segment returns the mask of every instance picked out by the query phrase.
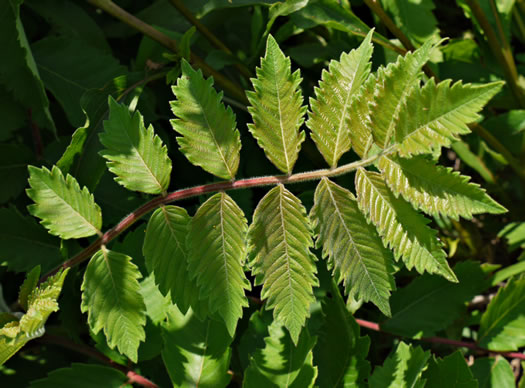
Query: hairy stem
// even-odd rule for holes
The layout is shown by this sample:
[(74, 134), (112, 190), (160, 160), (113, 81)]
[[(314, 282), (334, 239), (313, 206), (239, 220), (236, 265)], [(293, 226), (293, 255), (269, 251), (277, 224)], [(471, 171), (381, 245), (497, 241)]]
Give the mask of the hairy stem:
[[(518, 75), (511, 49), (504, 35), (501, 36), (501, 41), (500, 41), (478, 2), (473, 0), (466, 0), (466, 2), (470, 8), (474, 17), (482, 28), (484, 32), (492, 52), (500, 64), (504, 72), (508, 84), (517, 102), (520, 107), (525, 107), (525, 97), (518, 83)], [(496, 11), (496, 19), (497, 17), (497, 9)]]
[[(489, 350), (478, 346), (477, 344), (473, 342), (453, 340), (451, 339), (440, 337), (425, 337), (417, 340), (432, 343), (449, 345), (455, 347), (463, 347), (480, 352), (485, 353), (499, 354), (505, 357), (512, 358), (516, 358), (521, 360), (525, 360), (525, 354), (518, 352), (502, 352)], [(382, 331), (379, 324), (374, 322), (356, 318), (355, 320), (359, 326), (375, 331), (383, 333), (387, 332)]]
[(158, 388), (158, 385), (152, 382), (148, 379), (135, 372), (131, 369), (116, 363), (100, 352), (93, 348), (83, 344), (76, 343), (65, 338), (49, 334), (46, 334), (36, 341), (46, 344), (58, 345), (63, 347), (85, 355), (92, 358), (96, 359), (101, 362), (121, 371), (121, 372), (125, 373), (128, 378), (128, 383), (132, 384), (134, 383), (147, 388)]
[[(212, 44), (219, 49), (229, 55), (233, 56), (232, 52), (221, 40), (193, 15), (189, 9), (185, 5), (183, 1), (179, 0), (170, 0), (173, 5), (190, 23), (194, 25), (199, 32)], [(233, 64), (248, 81), (252, 75), (250, 71), (246, 66), (239, 62)]]
[(115, 226), (107, 231), (99, 238), (72, 258), (68, 260), (44, 276), (40, 281), (43, 281), (60, 270), (78, 265), (88, 259), (99, 250), (101, 246), (107, 244), (126, 230), (142, 217), (160, 206), (170, 203), (204, 194), (232, 190), (243, 189), (280, 184), (291, 184), (301, 182), (319, 180), (324, 177), (333, 177), (341, 175), (357, 170), (358, 168), (370, 165), (382, 156), (392, 154), (395, 150), (395, 145), (384, 150), (380, 153), (371, 157), (344, 165), (331, 169), (324, 169), (288, 175), (267, 176), (243, 179), (235, 181), (225, 181), (213, 183), (177, 190), (166, 195), (157, 197), (146, 203), (132, 212), (123, 219)]
[[(164, 34), (126, 11), (114, 3), (110, 0), (86, 0), (91, 4), (99, 8), (128, 25), (154, 40), (175, 53), (178, 46), (177, 41)], [(215, 70), (205, 63), (203, 59), (191, 52), (191, 63), (204, 72), (208, 76), (212, 76), (221, 87), (233, 97), (242, 102), (248, 104), (247, 98), (243, 89)]]

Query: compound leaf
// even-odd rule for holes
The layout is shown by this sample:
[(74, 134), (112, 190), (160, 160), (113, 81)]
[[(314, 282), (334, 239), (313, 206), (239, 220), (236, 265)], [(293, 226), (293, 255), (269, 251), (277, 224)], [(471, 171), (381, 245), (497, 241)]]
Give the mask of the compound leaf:
[(397, 157), (388, 157), (382, 156), (379, 161), (379, 167), (388, 186), (397, 197), (401, 194), (405, 200), (411, 203), (415, 207), (433, 216), (444, 215), (457, 220), (460, 216), (470, 220), (473, 215), (486, 212), (497, 214), (502, 213), (507, 210), (489, 197), (479, 185), (469, 182), (470, 178), (448, 168), (436, 165), (424, 157), (418, 156), (408, 159)]
[(389, 296), (394, 285), (391, 253), (384, 246), (374, 226), (369, 224), (359, 209), (356, 200), (352, 193), (323, 177), (316, 189), (314, 203), (310, 216), (315, 223), (315, 231), (318, 235), (316, 245), (323, 248), (323, 256), (328, 257), (329, 265), (333, 270), (337, 282), (344, 282), (346, 292), (352, 297), (366, 301), (371, 301), (379, 307), (384, 314), (390, 315)]
[(421, 67), (428, 61), (433, 45), (430, 40), (428, 41), (416, 51), (407, 53), (404, 57), (400, 56), (396, 62), (389, 64), (386, 68), (382, 67), (378, 69), (373, 102), (370, 106), (371, 127), (375, 141), (382, 149), (389, 145), (395, 131), (401, 111), (405, 110), (407, 99), (412, 89), (417, 88), (418, 82), (422, 75)]
[(137, 362), (137, 350), (141, 341), (145, 339), (144, 327), (146, 322), (145, 307), (138, 280), (141, 276), (139, 270), (131, 261), (131, 257), (102, 247), (91, 259), (86, 270), (81, 288), (82, 292), (82, 299), (81, 308), (82, 312), (88, 312), (88, 322), (92, 331), (96, 334), (103, 329), (108, 344), (111, 349), (117, 347), (119, 351), (127, 356), (133, 361)]
[(502, 87), (503, 82), (495, 82), (482, 85), (463, 84), (459, 81), (451, 85), (452, 80), (446, 80), (436, 85), (434, 79), (430, 79), (423, 88), (415, 88), (408, 99), (405, 108), (401, 113), (395, 135), (395, 140), (398, 144), (397, 148), (401, 156), (407, 156), (433, 152), (443, 146), (447, 147), (458, 138), (457, 135), (471, 133), (466, 124), (475, 121), (480, 117), (478, 113), (483, 107)]
[(374, 98), (374, 93), (376, 82), (376, 78), (375, 74), (371, 74), (357, 92), (357, 95), (350, 107), (347, 122), (349, 129), (348, 134), (351, 140), (352, 148), (362, 159), (366, 158), (369, 151), (374, 144), (374, 139), (372, 134), (370, 112), (370, 105)]
[(51, 171), (44, 167), (40, 169), (33, 166), (28, 166), (30, 176), (29, 181), (31, 188), (27, 190), (27, 195), (36, 203), (28, 206), (28, 210), (32, 215), (41, 219), (41, 224), (47, 228), (50, 233), (65, 239), (86, 237), (99, 233), (102, 225), (102, 217), (100, 208), (94, 201), (93, 196), (85, 186), (82, 190), (75, 178), (68, 174), (64, 177), (59, 167), (53, 166)]
[(500, 351), (513, 351), (525, 345), (525, 277), (511, 279), (504, 288), (500, 288), (495, 298), (491, 300), (486, 310), (482, 315), (479, 333), (478, 340), (480, 346), (491, 350)]
[(312, 139), (330, 167), (336, 167), (339, 158), (350, 149), (351, 140), (347, 123), (349, 110), (352, 104), (356, 103), (355, 96), (371, 71), (371, 57), (373, 49), (371, 42), (373, 30), (371, 30), (358, 48), (342, 54), (339, 61), (332, 60), (329, 65), (329, 71), (323, 70), (322, 79), (319, 83), (319, 87), (315, 88), (316, 99), (310, 98), (310, 105), (311, 109), (306, 125), (310, 128)]
[(304, 131), (298, 131), (303, 122), (307, 106), (302, 106), (303, 98), (299, 87), (301, 80), (299, 69), (291, 74), (291, 63), (289, 58), (284, 55), (273, 37), (269, 34), (265, 56), (261, 60), (261, 66), (256, 69), (257, 78), (251, 80), (255, 91), (248, 91), (247, 96), (251, 105), (248, 109), (253, 118), (253, 124), (249, 124), (248, 128), (264, 151), (269, 160), (282, 172), (290, 174), (297, 159), (301, 144), (305, 138)]
[(478, 388), (478, 383), (474, 378), (461, 352), (458, 350), (442, 359), (436, 359), (435, 356), (430, 360), (428, 368), (423, 374), (423, 378), (427, 380), (426, 388), (438, 388), (442, 387), (461, 388)]
[(162, 144), (162, 140), (155, 134), (152, 126), (145, 128), (142, 116), (139, 112), (131, 113), (126, 105), (118, 104), (110, 95), (108, 101), (110, 112), (109, 120), (104, 122), (104, 132), (99, 135), (100, 141), (106, 148), (99, 153), (107, 160), (108, 169), (116, 175), (115, 181), (130, 190), (143, 192), (151, 194), (159, 194), (166, 191), (169, 185), (171, 169), (171, 161), (167, 154), (167, 148)]
[(442, 248), (434, 230), (428, 227), (428, 220), (412, 208), (407, 202), (394, 196), (383, 181), (380, 174), (373, 172), (368, 172), (361, 168), (356, 172), (356, 190), (360, 209), (366, 215), (367, 219), (375, 225), (385, 244), (393, 249), (397, 261), (401, 257), (408, 269), (415, 267), (419, 273), (425, 271), (442, 275), (449, 281), (458, 282), (456, 277), (446, 261), (446, 255)]
[(147, 225), (143, 249), (147, 270), (154, 273), (155, 281), (162, 294), (166, 295), (170, 292), (172, 301), (176, 304), (181, 312), (185, 314), (190, 306), (195, 309), (198, 304), (198, 288), (195, 280), (190, 277), (188, 271), (188, 252), (186, 241), (191, 219), (185, 209), (175, 206), (162, 206), (153, 213)]
[(268, 309), (274, 309), (274, 318), (283, 323), (290, 333), (293, 341), (297, 343), (301, 329), (309, 315), (310, 304), (314, 301), (313, 287), (317, 285), (315, 260), (315, 256), (309, 251), (312, 246), (312, 232), (306, 211), (298, 198), (286, 189), (283, 185), (279, 184), (265, 195), (258, 204), (253, 216), (253, 221), (249, 229), (250, 253), (250, 264), (253, 273), (256, 277), (255, 282), (256, 286), (262, 284), (261, 299), (267, 299), (266, 305)]
[(225, 179), (234, 179), (239, 163), (239, 155), (241, 146), (240, 135), (236, 127), (235, 115), (230, 107), (226, 108), (222, 102), (222, 92), (217, 93), (213, 87), (213, 78), (204, 79), (201, 70), (196, 71), (183, 59), (182, 64), (182, 76), (178, 80), (177, 84), (171, 88), (177, 100), (170, 102), (172, 111), (177, 118), (170, 121), (173, 129), (183, 136), (177, 138), (181, 150), (191, 163), (201, 167), (208, 172)]
[(224, 320), (230, 335), (234, 336), (238, 319), (242, 316), (242, 308), (249, 305), (244, 293), (244, 289), (250, 289), (250, 285), (244, 273), (243, 269), (246, 253), (246, 243), (247, 223), (242, 211), (234, 201), (225, 192), (220, 192), (208, 199), (198, 210), (191, 222), (188, 238), (189, 258), (188, 271), (191, 277), (195, 278), (200, 292), (199, 298), (208, 301), (209, 312), (217, 312)]

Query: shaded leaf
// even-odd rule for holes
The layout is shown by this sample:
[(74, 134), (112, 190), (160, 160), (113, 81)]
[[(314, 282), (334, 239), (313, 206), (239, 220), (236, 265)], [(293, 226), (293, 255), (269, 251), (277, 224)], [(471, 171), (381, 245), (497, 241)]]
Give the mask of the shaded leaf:
[(428, 368), (422, 376), (427, 379), (427, 383), (424, 388), (440, 388), (444, 387), (457, 388), (478, 388), (478, 383), (474, 378), (463, 356), (459, 350), (458, 350), (442, 359), (436, 359), (435, 356), (430, 360)]
[(480, 346), (491, 350), (502, 351), (513, 351), (525, 345), (525, 277), (511, 279), (504, 288), (500, 288), (495, 298), (492, 299), (482, 317), (478, 337), (478, 342)]
[(253, 124), (248, 124), (248, 128), (271, 162), (280, 170), (285, 173), (290, 174), (297, 159), (301, 144), (305, 138), (304, 131), (298, 130), (304, 121), (304, 115), (306, 111), (306, 106), (302, 106), (303, 98), (299, 86), (301, 82), (300, 71), (291, 72), (291, 63), (289, 58), (284, 55), (273, 37), (269, 34), (265, 56), (261, 60), (261, 66), (256, 69), (257, 78), (251, 79), (254, 90), (246, 93), (250, 104), (248, 108), (253, 120)]
[(213, 387), (219, 388), (226, 387), (230, 381), (231, 377), (228, 373), (231, 355), (230, 343), (231, 339), (225, 326), (222, 322), (212, 320), (200, 321), (190, 310), (184, 315), (173, 305), (168, 312), (168, 317), (166, 322), (163, 326), (162, 334), (164, 345), (162, 352), (162, 359), (174, 386), (183, 388), (198, 387)]
[(188, 249), (186, 245), (186, 241), (189, 230), (190, 218), (185, 209), (175, 206), (162, 206), (154, 212), (149, 221), (147, 226), (143, 249), (147, 269), (155, 275), (155, 281), (163, 295), (171, 294), (171, 299), (185, 315), (191, 305), (194, 309), (205, 303), (198, 301), (199, 290), (195, 281), (188, 273)]
[(23, 190), (27, 183), (27, 165), (34, 160), (32, 153), (28, 148), (21, 144), (0, 144), (0, 180), (2, 184), (0, 188), (0, 204), (7, 202), (11, 199), (17, 197)]
[(388, 356), (382, 367), (376, 367), (372, 375), (369, 380), (369, 385), (371, 388), (404, 387), (415, 387), (422, 388), (424, 385), (421, 375), (430, 357), (430, 351), (424, 351), (420, 346), (413, 347), (402, 342), (400, 342), (395, 351)]
[(221, 101), (223, 93), (217, 93), (213, 87), (213, 78), (204, 79), (201, 70), (196, 71), (183, 59), (182, 64), (182, 76), (177, 80), (177, 85), (172, 87), (173, 93), (177, 99), (170, 102), (172, 111), (177, 118), (171, 121), (173, 129), (183, 136), (177, 138), (181, 150), (191, 163), (201, 167), (208, 172), (225, 179), (234, 179), (239, 163), (239, 154), (241, 145), (239, 132), (236, 128), (235, 115), (229, 106), (227, 109)]
[(40, 169), (33, 166), (28, 167), (30, 176), (29, 181), (31, 188), (27, 190), (27, 195), (36, 203), (28, 206), (28, 210), (32, 215), (41, 219), (41, 224), (47, 228), (51, 234), (58, 236), (64, 239), (86, 237), (99, 233), (102, 225), (102, 215), (99, 207), (94, 201), (93, 196), (85, 186), (82, 190), (75, 178), (68, 174), (64, 177), (59, 168), (54, 165), (51, 171), (44, 167)]
[(503, 357), (497, 356), (494, 358), (476, 358), (473, 365), (470, 368), (471, 372), (478, 383), (479, 388), (516, 388), (515, 377), (512, 368), (508, 361)]
[(122, 372), (115, 368), (99, 365), (84, 364), (78, 363), (74, 363), (68, 368), (62, 368), (51, 371), (46, 378), (36, 380), (31, 383), (30, 387), (35, 388), (52, 388), (69, 387), (74, 380), (76, 388), (94, 388), (102, 386), (109, 388), (118, 388), (124, 386), (128, 381), (128, 377)]
[(145, 339), (144, 326), (146, 322), (145, 308), (138, 281), (141, 275), (137, 268), (131, 261), (130, 257), (120, 253), (108, 250), (104, 247), (93, 256), (87, 267), (82, 285), (82, 298), (81, 309), (83, 313), (88, 312), (88, 322), (92, 331), (96, 334), (103, 329), (109, 348), (116, 348), (136, 363), (137, 360), (137, 350), (141, 341)]
[(444, 330), (465, 312), (467, 303), (471, 301), (473, 297), (484, 291), (489, 285), (485, 275), (479, 264), (472, 261), (465, 261), (457, 264), (454, 269), (460, 283), (452, 283), (440, 277), (427, 274), (417, 278), (408, 285), (394, 292), (390, 300), (392, 311), (392, 317), (381, 323), (381, 329), (398, 335), (416, 338), (433, 336), (438, 330)]
[(309, 251), (312, 246), (312, 233), (305, 209), (299, 200), (282, 185), (278, 185), (267, 193), (260, 201), (254, 213), (252, 223), (249, 230), (250, 252), (250, 265), (255, 276), (255, 285), (262, 285), (261, 299), (266, 299), (266, 309), (274, 309), (274, 318), (283, 323), (290, 333), (293, 341), (297, 343), (301, 329), (309, 315), (310, 305), (314, 300), (312, 288), (318, 284), (316, 277), (315, 256)]
[(313, 367), (313, 355), (312, 350), (315, 344), (316, 339), (311, 337), (307, 330), (303, 330), (297, 340), (292, 342), (289, 334), (279, 322), (275, 321), (268, 328), (268, 337), (265, 338), (265, 347), (256, 351), (244, 375), (243, 387), (250, 388), (279, 388), (283, 387), (292, 388), (309, 388), (313, 386), (317, 376), (317, 367)]

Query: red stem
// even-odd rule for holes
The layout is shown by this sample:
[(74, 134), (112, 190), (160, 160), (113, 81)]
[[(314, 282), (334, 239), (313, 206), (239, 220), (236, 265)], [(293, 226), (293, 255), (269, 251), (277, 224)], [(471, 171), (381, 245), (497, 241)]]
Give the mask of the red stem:
[[(480, 347), (476, 343), (472, 342), (454, 340), (446, 338), (438, 337), (426, 337), (419, 339), (420, 341), (449, 345), (455, 347), (464, 347), (481, 352), (486, 353), (491, 353), (501, 355), (505, 357), (512, 358), (516, 358), (521, 360), (525, 360), (525, 354), (517, 352), (494, 351)], [(379, 324), (377, 323), (361, 319), (355, 319), (358, 325), (362, 327), (370, 329), (375, 331), (385, 333), (381, 329)]]
[(106, 364), (125, 373), (128, 378), (128, 383), (135, 383), (148, 388), (158, 388), (158, 386), (145, 377), (138, 374), (132, 370), (111, 360), (103, 354), (92, 348), (86, 345), (75, 343), (65, 338), (49, 334), (46, 334), (38, 340), (38, 342), (50, 344), (58, 345), (98, 360), (105, 364)]

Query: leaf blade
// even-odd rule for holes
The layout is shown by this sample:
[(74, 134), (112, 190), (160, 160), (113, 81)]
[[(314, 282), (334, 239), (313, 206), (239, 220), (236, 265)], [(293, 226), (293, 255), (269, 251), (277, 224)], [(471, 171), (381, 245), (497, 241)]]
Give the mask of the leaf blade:
[(369, 221), (373, 222), (386, 245), (392, 248), (396, 259), (402, 258), (408, 269), (415, 267), (420, 274), (424, 271), (440, 274), (450, 281), (457, 282), (457, 278), (448, 265), (445, 253), (442, 249), (439, 241), (436, 236), (436, 232), (427, 226), (428, 221), (413, 209), (410, 205), (392, 194), (378, 173), (368, 172), (363, 169), (359, 169), (356, 174), (356, 189), (359, 206)]
[(315, 192), (314, 206), (311, 211), (311, 218), (316, 220), (315, 230), (318, 235), (316, 243), (317, 247), (323, 246), (323, 256), (327, 257), (337, 282), (344, 282), (346, 293), (353, 297), (367, 301), (372, 301), (386, 315), (390, 315), (389, 297), (394, 285), (391, 253), (385, 248), (375, 228), (366, 222), (365, 218), (359, 209), (354, 196), (347, 190), (323, 177)]
[(415, 157), (408, 159), (396, 157), (388, 157), (382, 156), (379, 161), (379, 167), (385, 180), (389, 187), (396, 196), (402, 195), (405, 200), (411, 203), (415, 207), (433, 216), (442, 215), (458, 220), (460, 216), (470, 220), (473, 215), (486, 212), (496, 214), (502, 213), (507, 210), (487, 195), (484, 189), (480, 188), (477, 184), (469, 182), (470, 178), (454, 171), (450, 168), (435, 165), (424, 157)]
[(256, 69), (257, 78), (251, 79), (254, 90), (246, 93), (250, 104), (248, 108), (253, 120), (253, 124), (248, 124), (248, 128), (266, 154), (267, 158), (282, 172), (290, 174), (297, 159), (301, 144), (305, 138), (305, 133), (299, 129), (303, 122), (307, 106), (302, 106), (303, 99), (299, 86), (301, 79), (299, 69), (292, 74), (290, 59), (283, 54), (274, 38), (269, 34), (267, 42), (266, 54), (261, 60), (261, 66)]
[(230, 334), (233, 338), (238, 319), (242, 316), (242, 308), (249, 306), (244, 291), (250, 289), (250, 285), (244, 273), (243, 266), (246, 254), (246, 235), (248, 227), (243, 212), (233, 200), (225, 192), (220, 192), (208, 199), (198, 210), (191, 222), (188, 237), (189, 256), (188, 269), (190, 276), (194, 278), (200, 291), (199, 298), (208, 301), (208, 308), (210, 312), (217, 312), (224, 320)]
[(109, 95), (108, 102), (110, 109), (109, 119), (104, 122), (104, 132), (99, 135), (100, 141), (105, 147), (100, 153), (107, 161), (108, 169), (116, 175), (115, 181), (130, 190), (144, 192), (150, 194), (159, 194), (165, 192), (169, 185), (171, 169), (171, 161), (168, 156), (166, 146), (162, 144), (162, 140), (155, 134), (152, 126), (145, 128), (142, 116), (139, 112), (131, 113), (125, 105), (119, 104)]
[(189, 161), (193, 164), (201, 167), (209, 173), (225, 179), (234, 179), (239, 163), (239, 154), (241, 146), (240, 135), (236, 127), (235, 115), (230, 107), (226, 108), (221, 101), (223, 92), (217, 93), (212, 86), (213, 78), (204, 79), (202, 72), (193, 70), (187, 62), (182, 60), (182, 76), (172, 90), (177, 100), (170, 102), (172, 111), (177, 118), (170, 121), (173, 129), (183, 136), (177, 138), (181, 150)]
[(41, 219), (40, 223), (48, 229), (50, 233), (65, 239), (86, 237), (96, 234), (100, 234), (100, 229), (102, 225), (102, 217), (100, 208), (94, 201), (93, 196), (85, 186), (82, 190), (75, 178), (68, 174), (64, 177), (59, 168), (54, 165), (51, 171), (44, 167), (40, 169), (33, 166), (28, 167), (30, 176), (29, 181), (31, 188), (26, 190), (27, 194), (35, 203), (27, 207), (32, 215)]
[(146, 323), (145, 306), (142, 297), (138, 280), (141, 275), (129, 256), (103, 248), (94, 254), (87, 267), (81, 288), (82, 294), (81, 310), (88, 313), (88, 323), (95, 335), (103, 329), (110, 349), (117, 347), (119, 351), (127, 356), (133, 361), (137, 361), (137, 350), (141, 341), (145, 339), (144, 327)]
[(349, 150), (351, 145), (349, 133), (349, 129), (346, 124), (350, 107), (354, 102), (355, 95), (365, 81), (371, 70), (371, 59), (373, 47), (371, 41), (373, 30), (371, 30), (358, 48), (348, 53), (343, 53), (338, 61), (332, 60), (329, 65), (329, 71), (323, 70), (322, 79), (319, 83), (319, 87), (315, 88), (315, 98), (310, 98), (310, 105), (311, 109), (308, 113), (309, 118), (306, 124), (311, 131), (311, 136), (317, 147), (330, 167), (336, 167), (339, 159), (345, 152)]
[(282, 185), (278, 185), (267, 193), (259, 203), (254, 213), (252, 223), (249, 230), (250, 260), (252, 274), (256, 276), (255, 285), (263, 285), (261, 299), (267, 299), (266, 305), (268, 309), (274, 308), (274, 318), (284, 323), (285, 327), (289, 330), (293, 341), (297, 343), (298, 338), (309, 312), (309, 306), (314, 300), (312, 288), (317, 285), (315, 261), (315, 256), (308, 250), (313, 246), (312, 239), (312, 233), (306, 211), (299, 200)]

